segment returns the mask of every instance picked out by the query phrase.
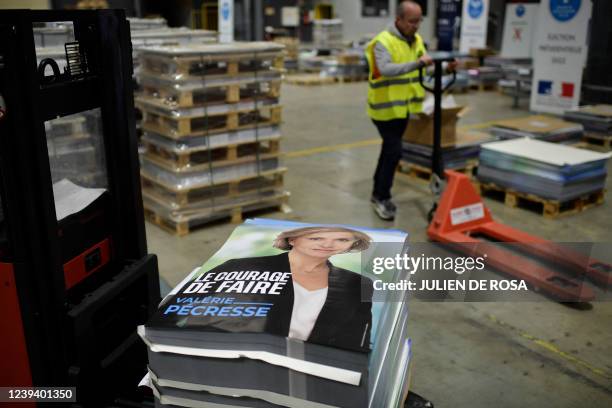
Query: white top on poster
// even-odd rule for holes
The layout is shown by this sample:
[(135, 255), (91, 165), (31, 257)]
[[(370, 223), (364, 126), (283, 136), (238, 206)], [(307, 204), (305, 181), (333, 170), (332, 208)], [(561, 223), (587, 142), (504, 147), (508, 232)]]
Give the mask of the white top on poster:
[(587, 150), (559, 144), (541, 141), (528, 138), (522, 138), (504, 141), (488, 143), (482, 146), (482, 150), (489, 150), (524, 158), (556, 166), (573, 165), (578, 165), (608, 159), (612, 156), (612, 152), (608, 153), (599, 153)]

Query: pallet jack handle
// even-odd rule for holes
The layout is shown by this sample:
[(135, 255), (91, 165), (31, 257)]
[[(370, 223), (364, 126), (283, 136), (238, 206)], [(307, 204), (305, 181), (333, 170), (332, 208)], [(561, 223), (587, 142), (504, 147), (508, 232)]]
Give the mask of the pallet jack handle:
[(434, 113), (432, 167), (432, 177), (430, 186), (431, 190), (435, 197), (435, 200), (428, 214), (428, 221), (431, 221), (437, 207), (437, 201), (443, 189), (444, 169), (441, 147), (442, 99), (443, 93), (453, 85), (456, 79), (456, 72), (452, 71), (452, 80), (445, 86), (442, 85), (443, 70), (443, 63), (455, 60), (454, 54), (441, 52), (431, 54), (434, 66), (434, 87), (430, 88), (424, 84), (423, 69), (419, 69), (419, 82), (424, 89), (432, 93), (434, 97)]

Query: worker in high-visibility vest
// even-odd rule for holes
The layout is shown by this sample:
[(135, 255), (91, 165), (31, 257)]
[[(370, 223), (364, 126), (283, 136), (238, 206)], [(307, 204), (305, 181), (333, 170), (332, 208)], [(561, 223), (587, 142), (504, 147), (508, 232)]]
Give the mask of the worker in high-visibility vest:
[[(395, 172), (402, 154), (402, 137), (408, 122), (409, 114), (421, 112), (425, 91), (419, 82), (419, 70), (433, 63), (432, 58), (428, 56), (422, 38), (417, 32), (422, 20), (422, 9), (418, 3), (411, 1), (403, 1), (398, 4), (395, 21), (379, 34), (367, 45), (366, 56), (369, 66), (369, 81), (367, 113), (377, 127), (383, 142), (374, 177), (374, 185), (371, 201), (376, 214), (384, 220), (394, 220), (397, 206), (391, 201), (391, 190)], [(454, 69), (454, 65), (447, 67)]]

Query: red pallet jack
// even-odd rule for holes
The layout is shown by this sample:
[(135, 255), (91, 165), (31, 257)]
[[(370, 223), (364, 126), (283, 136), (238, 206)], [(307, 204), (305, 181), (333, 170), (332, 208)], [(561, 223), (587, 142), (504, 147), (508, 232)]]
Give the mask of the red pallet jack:
[(445, 171), (447, 183), (427, 232), (431, 240), (448, 244), (452, 244), (452, 248), (468, 252), (475, 257), (486, 255), (488, 265), (513, 277), (524, 280), (529, 284), (556, 299), (563, 302), (587, 302), (596, 299), (593, 290), (583, 280), (570, 277), (521, 255), (490, 242), (483, 241), (478, 237), (485, 237), (500, 242), (510, 243), (525, 253), (550, 261), (572, 270), (579, 276), (588, 278), (598, 285), (605, 287), (612, 287), (612, 266), (590, 258), (582, 254), (555, 243), (519, 230), (493, 220), (490, 212), (485, 206), (481, 198), (466, 175), (450, 170)]
[[(524, 280), (533, 287), (561, 302), (587, 302), (595, 299), (595, 294), (592, 288), (583, 281), (585, 277), (604, 287), (612, 287), (612, 266), (590, 258), (568, 248), (495, 221), (466, 175), (450, 170), (444, 171), (440, 144), (441, 140), (441, 98), (444, 91), (449, 88), (453, 81), (443, 88), (442, 83), (442, 62), (452, 60), (453, 54), (434, 56), (434, 89), (423, 87), (433, 93), (435, 99), (432, 172), (432, 182), (431, 187), (436, 199), (429, 214), (428, 236), (431, 240), (448, 244), (454, 249), (466, 253), (473, 257), (486, 256), (488, 265), (513, 277)], [(569, 277), (529, 257), (531, 256), (555, 263), (574, 272), (581, 278)], [(518, 253), (478, 238), (484, 238), (499, 242), (512, 243), (511, 247), (521, 249)], [(420, 74), (421, 84), (424, 80)]]

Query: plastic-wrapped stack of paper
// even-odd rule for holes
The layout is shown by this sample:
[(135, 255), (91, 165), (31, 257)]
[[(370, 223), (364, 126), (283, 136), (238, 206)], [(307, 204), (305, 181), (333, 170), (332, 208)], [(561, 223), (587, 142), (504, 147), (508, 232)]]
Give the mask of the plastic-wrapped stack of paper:
[(400, 298), (375, 289), (374, 281), (397, 281), (402, 276), (399, 270), (387, 270), (381, 275), (373, 274), (372, 260), (378, 257), (405, 253), (407, 234), (401, 231), (368, 229), (341, 225), (320, 225), (258, 219), (247, 221), (235, 230), (220, 250), (185, 279), (162, 303), (158, 311), (138, 332), (149, 348), (149, 385), (153, 388), (157, 406), (206, 406), (293, 407), (401, 407), (406, 394), (411, 353), (407, 330), (407, 303), (403, 294)]
[(191, 227), (234, 214), (238, 211), (277, 207), (287, 201), (288, 194), (283, 187), (283, 176), (286, 169), (280, 166), (280, 126), (282, 108), (279, 102), (283, 59), (283, 45), (272, 42), (218, 44), (195, 44), (177, 47), (149, 47), (141, 53), (142, 70), (139, 75), (141, 90), (135, 101), (143, 115), (142, 125), (145, 150), (142, 159), (143, 196), (145, 208), (163, 219), (165, 223), (178, 228)]
[(343, 48), (343, 23), (341, 19), (315, 19), (313, 29), (313, 42), (316, 48), (326, 49)]
[(603, 154), (567, 146), (525, 138), (489, 143), (482, 146), (478, 171), (478, 179), (485, 182), (492, 182), (502, 187), (506, 187), (520, 192), (531, 193), (540, 197), (553, 199), (563, 202), (582, 195), (602, 190), (605, 185), (607, 173), (606, 163), (611, 154)]

